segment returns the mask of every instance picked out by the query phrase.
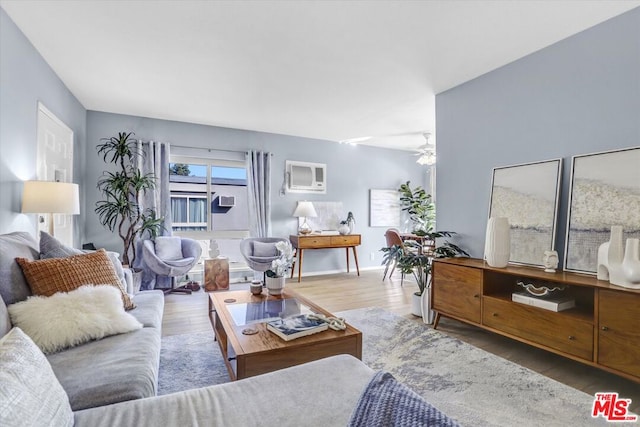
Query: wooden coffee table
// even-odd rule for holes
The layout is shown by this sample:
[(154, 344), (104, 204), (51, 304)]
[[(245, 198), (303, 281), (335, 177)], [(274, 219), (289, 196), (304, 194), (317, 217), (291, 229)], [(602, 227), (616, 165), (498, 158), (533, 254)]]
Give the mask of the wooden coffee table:
[[(265, 289), (261, 295), (255, 296), (248, 291), (238, 291), (211, 293), (209, 297), (209, 316), (226, 365), (232, 380), (245, 378), (339, 354), (349, 354), (362, 359), (362, 333), (349, 324), (345, 331), (328, 330), (289, 341), (285, 341), (267, 330), (264, 319), (311, 312), (332, 316), (333, 315), (292, 291), (286, 289), (281, 296), (267, 296)], [(245, 334), (247, 329), (254, 330), (255, 334), (249, 335)]]

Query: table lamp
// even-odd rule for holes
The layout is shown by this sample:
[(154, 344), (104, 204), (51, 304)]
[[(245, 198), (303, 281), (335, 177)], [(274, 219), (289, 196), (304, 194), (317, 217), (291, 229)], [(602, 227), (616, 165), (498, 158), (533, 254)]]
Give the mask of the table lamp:
[[(78, 184), (61, 182), (35, 181), (24, 181), (22, 204), (22, 213), (45, 213), (50, 214), (49, 223), (49, 235), (54, 235), (53, 213), (74, 215), (79, 213), (79, 189)], [(39, 221), (40, 223), (44, 222), (44, 217), (40, 216)]]
[(310, 201), (298, 201), (297, 206), (293, 214), (294, 217), (302, 217), (303, 221), (298, 230), (299, 234), (307, 234), (311, 233), (312, 229), (307, 222), (307, 217), (317, 217), (317, 214), (313, 205)]

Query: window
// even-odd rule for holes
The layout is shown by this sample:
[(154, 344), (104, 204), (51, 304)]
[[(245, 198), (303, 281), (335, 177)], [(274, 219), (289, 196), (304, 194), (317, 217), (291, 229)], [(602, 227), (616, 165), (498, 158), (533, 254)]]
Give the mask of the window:
[[(194, 152), (192, 148), (189, 154), (178, 152), (170, 157), (170, 190), (173, 230), (176, 235), (192, 238), (199, 241), (203, 247), (203, 259), (209, 257), (210, 250), (221, 255), (229, 258), (231, 275), (244, 275), (247, 267), (239, 249), (240, 240), (249, 236), (248, 196), (245, 161), (239, 160), (245, 156), (240, 152), (237, 160), (200, 157), (200, 150)], [(201, 263), (190, 273), (196, 277), (201, 276), (203, 267)], [(205, 156), (212, 154), (203, 151)], [(230, 206), (230, 199), (235, 202)]]
[[(246, 168), (243, 162), (209, 159), (201, 159), (179, 156), (172, 156), (170, 165), (170, 189), (173, 227), (173, 231), (228, 231), (232, 230), (245, 231), (249, 229), (248, 216), (248, 200), (246, 184)], [(225, 206), (219, 202), (221, 196), (227, 197), (233, 196), (236, 202), (234, 206)]]

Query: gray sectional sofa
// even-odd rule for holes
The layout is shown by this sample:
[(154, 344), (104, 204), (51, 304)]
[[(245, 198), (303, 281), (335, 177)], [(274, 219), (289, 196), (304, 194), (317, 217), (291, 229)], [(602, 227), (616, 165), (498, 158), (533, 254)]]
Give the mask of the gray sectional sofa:
[[(340, 355), (238, 381), (156, 397), (164, 293), (158, 291), (145, 291), (134, 295), (135, 309), (128, 311), (144, 324), (144, 328), (90, 342), (56, 353), (45, 356), (29, 337), (18, 328), (12, 328), (6, 305), (28, 298), (29, 290), (15, 257), (38, 258), (38, 248), (34, 239), (26, 233), (0, 234), (0, 423), (3, 427), (42, 426), (132, 427), (181, 426), (268, 426), (279, 427), (309, 425), (334, 426), (376, 426), (406, 425), (407, 414), (393, 414), (397, 409), (429, 404), (407, 389), (401, 395), (375, 383), (379, 375), (359, 360), (349, 355)], [(415, 422), (411, 425), (456, 425), (441, 422), (443, 416), (436, 410), (436, 422)], [(373, 423), (353, 415), (370, 413), (379, 423)], [(371, 395), (379, 399), (387, 399), (383, 404), (374, 403), (362, 397)], [(410, 416), (431, 414), (421, 407)], [(390, 422), (389, 414), (398, 417)]]
[[(47, 358), (55, 374), (68, 396), (72, 409), (77, 410), (156, 395), (161, 341), (161, 328), (164, 305), (164, 299), (162, 291), (145, 291), (134, 295), (134, 301), (137, 307), (129, 312), (143, 324), (144, 328), (129, 333), (112, 336), (48, 355)], [(29, 233), (17, 232), (0, 236), (0, 336), (4, 336), (12, 327), (6, 306), (26, 299), (31, 293), (29, 287), (15, 258), (20, 257), (34, 260), (39, 258), (39, 245)], [(127, 275), (127, 287), (131, 290), (130, 279)]]

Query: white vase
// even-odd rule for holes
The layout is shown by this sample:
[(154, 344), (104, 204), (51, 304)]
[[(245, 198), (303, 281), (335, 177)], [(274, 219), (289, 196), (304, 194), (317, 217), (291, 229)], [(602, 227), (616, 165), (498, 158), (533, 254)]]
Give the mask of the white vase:
[(275, 277), (269, 277), (267, 276), (265, 280), (265, 284), (269, 294), (272, 295), (278, 295), (282, 294), (283, 289), (285, 285), (285, 276)]
[(415, 316), (422, 317), (422, 307), (421, 296), (417, 295), (414, 293), (412, 296), (411, 313)]
[(341, 235), (345, 235), (350, 233), (350, 228), (348, 224), (340, 224), (338, 228), (338, 231)]
[(423, 322), (426, 324), (432, 324), (434, 320), (435, 316), (435, 312), (431, 308), (431, 287), (426, 288), (421, 297), (422, 312)]
[(485, 245), (485, 259), (488, 265), (492, 267), (502, 268), (507, 266), (510, 258), (510, 227), (508, 218), (502, 217), (493, 217), (489, 219), (487, 226)]
[(625, 255), (622, 264), (623, 274), (628, 281), (632, 283), (640, 283), (640, 239), (634, 238), (629, 238), (626, 240)]

